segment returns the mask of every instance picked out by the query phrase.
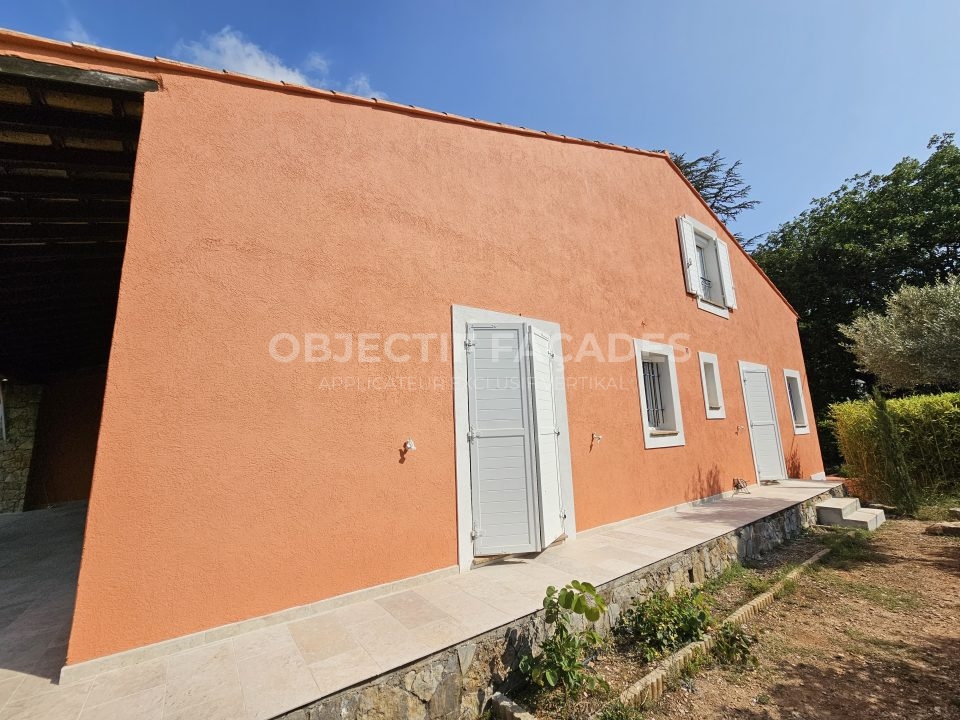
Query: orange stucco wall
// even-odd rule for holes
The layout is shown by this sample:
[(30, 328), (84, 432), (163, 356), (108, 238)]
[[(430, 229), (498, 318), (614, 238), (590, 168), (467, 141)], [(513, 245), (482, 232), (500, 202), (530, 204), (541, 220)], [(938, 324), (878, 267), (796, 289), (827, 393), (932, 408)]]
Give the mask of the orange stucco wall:
[[(795, 317), (750, 261), (730, 244), (740, 308), (727, 321), (702, 311), (684, 291), (675, 217), (686, 212), (728, 236), (665, 159), (428, 119), (397, 111), (164, 70), (161, 91), (147, 95), (119, 304), (69, 657), (71, 663), (455, 564), (457, 560), (455, 449), (451, 360), (434, 352), (427, 363), (277, 363), (267, 351), (276, 333), (449, 333), (452, 303), (553, 320), (575, 339), (566, 351), (575, 354), (584, 335), (686, 333), (692, 359), (677, 366), (687, 443), (683, 448), (644, 450), (635, 366), (586, 360), (565, 366), (568, 377), (616, 378), (615, 389), (570, 389), (568, 400), (578, 527), (584, 529), (729, 489), (732, 476), (754, 477), (737, 369), (740, 358), (770, 366), (785, 448), (795, 446), (805, 475), (822, 470), (816, 433), (794, 438), (781, 369), (803, 367)], [(441, 377), (447, 384), (436, 389), (333, 390), (320, 387), (334, 375)], [(717, 353), (727, 405), (726, 421), (705, 420), (697, 350)], [(400, 464), (397, 452), (409, 435), (418, 448)], [(55, 58), (62, 52), (32, 48), (24, 53)], [(590, 452), (593, 431), (605, 439)]]
[(101, 369), (91, 369), (56, 378), (44, 384), (39, 411), (36, 436), (25, 500), (25, 509), (33, 509), (70, 501), (86, 499), (90, 496), (104, 391), (105, 371)]

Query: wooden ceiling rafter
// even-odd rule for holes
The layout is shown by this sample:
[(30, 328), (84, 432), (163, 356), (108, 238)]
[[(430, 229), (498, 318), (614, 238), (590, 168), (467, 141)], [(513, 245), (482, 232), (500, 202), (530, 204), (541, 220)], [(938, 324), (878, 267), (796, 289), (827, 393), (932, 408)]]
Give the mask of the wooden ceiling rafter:
[(104, 364), (108, 356), (116, 309), (144, 92), (158, 89), (153, 81), (0, 56), (0, 375), (31, 381), (42, 381), (61, 372)]

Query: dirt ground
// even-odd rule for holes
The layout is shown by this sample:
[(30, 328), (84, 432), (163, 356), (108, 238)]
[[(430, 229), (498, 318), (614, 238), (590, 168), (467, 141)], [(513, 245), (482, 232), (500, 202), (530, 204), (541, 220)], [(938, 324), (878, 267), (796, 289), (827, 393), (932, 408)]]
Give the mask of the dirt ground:
[[(715, 666), (702, 668), (695, 676), (680, 681), (643, 717), (661, 720), (728, 718), (783, 720), (906, 718), (960, 718), (960, 539), (923, 535), (928, 522), (892, 519), (870, 536), (868, 544), (830, 534), (837, 547), (826, 564), (802, 575), (792, 593), (781, 598), (747, 628), (759, 639), (753, 650), (760, 664), (757, 669), (732, 670)], [(792, 544), (798, 554), (806, 553), (817, 538), (811, 536)]]

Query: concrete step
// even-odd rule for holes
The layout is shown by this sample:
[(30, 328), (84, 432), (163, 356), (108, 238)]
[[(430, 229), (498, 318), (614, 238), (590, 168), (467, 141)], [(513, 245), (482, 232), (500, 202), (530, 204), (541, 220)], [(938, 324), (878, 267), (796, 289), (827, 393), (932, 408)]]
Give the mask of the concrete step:
[(842, 519), (839, 525), (846, 527), (852, 527), (870, 531), (876, 530), (885, 520), (884, 510), (876, 509), (864, 508), (857, 511)]
[(850, 516), (861, 509), (859, 499), (854, 497), (844, 497), (840, 498), (833, 498), (818, 504), (816, 507), (818, 524), (825, 525), (841, 525), (843, 519)]
[(885, 520), (883, 509), (861, 508), (859, 498), (844, 497), (842, 498), (835, 498), (819, 503), (816, 507), (818, 524), (830, 526), (852, 527), (870, 531), (877, 529)]

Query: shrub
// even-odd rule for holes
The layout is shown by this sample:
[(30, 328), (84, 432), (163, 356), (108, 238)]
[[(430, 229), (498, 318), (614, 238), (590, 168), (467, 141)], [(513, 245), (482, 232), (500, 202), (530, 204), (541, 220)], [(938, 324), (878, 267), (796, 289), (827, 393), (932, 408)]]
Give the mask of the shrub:
[(720, 664), (731, 666), (757, 666), (757, 661), (752, 652), (752, 647), (757, 640), (747, 632), (742, 625), (734, 623), (725, 623), (715, 632), (712, 653)]
[(876, 397), (872, 400), (843, 402), (830, 406), (832, 426), (845, 463), (845, 473), (858, 481), (859, 491), (871, 499), (895, 505), (905, 512), (912, 512), (924, 499), (941, 495), (960, 494), (960, 393), (944, 393), (936, 395), (918, 395), (904, 398), (884, 400)]
[(614, 632), (620, 639), (639, 645), (647, 662), (661, 655), (703, 638), (711, 625), (712, 620), (705, 596), (700, 593), (681, 589), (673, 597), (661, 590), (642, 601), (636, 602), (622, 613)]
[(591, 623), (599, 619), (606, 608), (604, 601), (592, 584), (575, 580), (558, 590), (554, 585), (547, 588), (543, 604), (548, 625), (552, 626), (552, 631), (542, 645), (540, 654), (536, 656), (527, 655), (521, 659), (520, 669), (533, 684), (543, 689), (560, 688), (568, 695), (607, 686), (604, 680), (589, 670), (587, 663), (590, 655), (602, 645), (603, 639), (592, 627), (581, 630), (572, 630), (571, 624), (575, 616), (581, 616)]

